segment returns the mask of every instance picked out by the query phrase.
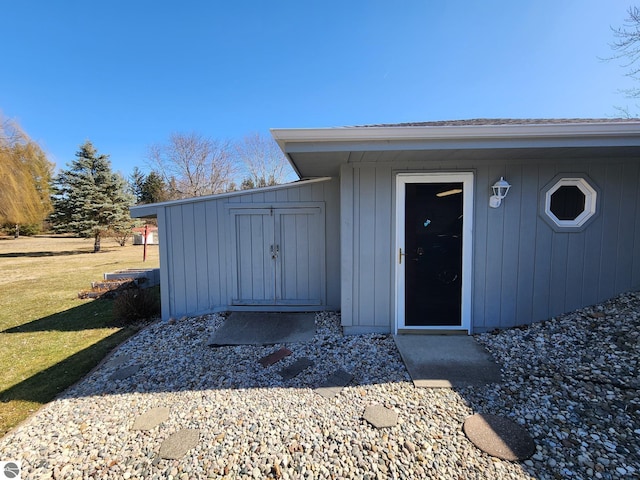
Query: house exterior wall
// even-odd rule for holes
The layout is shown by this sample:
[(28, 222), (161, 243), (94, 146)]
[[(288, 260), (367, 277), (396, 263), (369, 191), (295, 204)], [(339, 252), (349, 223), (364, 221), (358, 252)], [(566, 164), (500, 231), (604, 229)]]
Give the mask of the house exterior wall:
[(234, 227), (231, 221), (230, 205), (254, 205), (265, 207), (271, 204), (290, 204), (316, 202), (324, 202), (326, 244), (325, 261), (326, 300), (322, 308), (338, 309), (340, 304), (339, 273), (340, 249), (339, 236), (339, 183), (336, 179), (298, 185), (294, 184), (266, 191), (252, 191), (232, 196), (210, 197), (156, 207), (160, 237), (160, 250), (162, 315), (163, 319), (228, 310), (232, 303), (233, 287), (233, 249), (236, 245), (231, 231)]
[[(585, 158), (563, 161), (539, 159), (493, 161), (426, 161), (349, 163), (341, 167), (341, 186), (342, 322), (346, 333), (395, 331), (395, 263), (397, 259), (395, 248), (395, 175), (400, 172), (459, 171), (473, 172), (475, 179), (471, 326), (473, 333), (532, 323), (584, 306), (599, 302), (621, 292), (640, 287), (640, 162), (636, 159)], [(541, 197), (545, 188), (558, 174), (586, 174), (599, 190), (596, 215), (583, 230), (569, 232), (554, 230), (542, 216)], [(489, 208), (490, 186), (503, 175), (513, 187), (498, 209)]]

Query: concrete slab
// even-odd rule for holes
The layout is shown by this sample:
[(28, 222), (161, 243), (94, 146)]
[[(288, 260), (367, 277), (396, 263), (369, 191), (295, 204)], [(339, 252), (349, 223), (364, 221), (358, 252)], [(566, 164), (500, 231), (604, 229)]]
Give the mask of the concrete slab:
[(383, 428), (397, 426), (398, 414), (394, 411), (381, 405), (371, 405), (365, 408), (363, 417), (365, 420), (378, 429)]
[(493, 456), (504, 460), (515, 461), (520, 461), (528, 458), (536, 452), (535, 442), (527, 431), (519, 425), (504, 417), (488, 414), (476, 414), (467, 418), (463, 425), (463, 430), (471, 442), (483, 451)]
[(107, 365), (110, 367), (118, 368), (125, 364), (130, 362), (133, 358), (130, 354), (121, 354), (116, 357), (111, 358), (108, 362)]
[(191, 449), (198, 445), (200, 434), (200, 430), (194, 429), (182, 429), (168, 437), (160, 446), (159, 457), (165, 459), (181, 459)]
[(111, 380), (123, 380), (132, 376), (140, 370), (141, 366), (139, 365), (132, 365), (126, 367), (120, 368), (110, 376)]
[(338, 369), (323, 382), (319, 387), (315, 389), (316, 392), (325, 398), (331, 398), (337, 395), (346, 385), (350, 383), (353, 378), (351, 374), (341, 369)]
[(413, 382), (416, 387), (459, 387), (484, 385), (490, 383), (497, 383), (502, 382), (500, 368), (489, 354), (472, 336), (462, 335), (395, 335), (394, 340)]
[(167, 420), (168, 420), (170, 412), (168, 407), (157, 407), (149, 410), (136, 418), (132, 427), (132, 430), (150, 430), (154, 428)]
[(315, 334), (315, 313), (239, 312), (233, 312), (214, 333), (206, 344), (210, 346), (245, 345), (271, 345), (281, 343), (310, 342)]
[(260, 359), (259, 362), (265, 368), (274, 364), (286, 357), (292, 354), (292, 351), (286, 348), (287, 347), (283, 347), (278, 350)]
[(279, 373), (283, 380), (289, 380), (293, 378), (307, 368), (313, 365), (313, 361), (305, 357), (303, 357), (298, 359), (293, 363), (289, 366), (282, 369)]

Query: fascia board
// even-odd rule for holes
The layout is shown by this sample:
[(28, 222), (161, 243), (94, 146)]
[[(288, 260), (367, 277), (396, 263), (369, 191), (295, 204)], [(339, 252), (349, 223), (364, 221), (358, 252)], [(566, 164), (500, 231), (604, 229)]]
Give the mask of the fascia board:
[(157, 204), (144, 204), (146, 205), (133, 206), (129, 207), (131, 217), (136, 218), (157, 217)]
[(189, 204), (208, 201), (253, 194), (257, 193), (261, 193), (288, 188), (293, 188), (309, 184), (331, 180), (331, 177), (318, 177), (272, 186), (249, 189), (204, 196), (194, 197), (151, 204), (147, 204), (129, 207), (131, 216), (135, 218), (143, 217), (156, 216), (158, 210), (164, 207), (174, 206), (184, 204)]
[(640, 146), (640, 122), (617, 123), (601, 123), (592, 123), (542, 124), (520, 125), (479, 125), (457, 126), (371, 127), (351, 127), (308, 129), (271, 129), (272, 135), (285, 153), (295, 150), (299, 151), (301, 144), (314, 143), (319, 151), (322, 151), (321, 144), (332, 144), (340, 143), (381, 142), (381, 146), (388, 142), (423, 142), (448, 140), (453, 141), (478, 140), (528, 140), (598, 138), (602, 140), (607, 138), (618, 139), (623, 138), (634, 139)]

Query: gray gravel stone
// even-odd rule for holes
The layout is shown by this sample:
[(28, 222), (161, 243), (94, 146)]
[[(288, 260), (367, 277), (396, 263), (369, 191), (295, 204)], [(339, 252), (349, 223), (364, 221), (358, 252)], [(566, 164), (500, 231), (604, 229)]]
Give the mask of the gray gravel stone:
[[(114, 355), (129, 357), (120, 367), (141, 365), (136, 375), (116, 381), (110, 379), (118, 367), (107, 362), (0, 439), (0, 460), (21, 460), (23, 478), (169, 478), (219, 478), (274, 477), (278, 471), (282, 478), (400, 478), (479, 479), (634, 478), (640, 471), (640, 404), (637, 373), (640, 369), (640, 297), (632, 292), (603, 303), (527, 327), (475, 336), (503, 366), (503, 384), (451, 389), (415, 389), (389, 335), (342, 336), (339, 314), (324, 312), (316, 314), (316, 333), (312, 342), (279, 345), (315, 362), (300, 374), (285, 381), (275, 368), (264, 368), (256, 361), (272, 352), (274, 347), (251, 346), (207, 347), (205, 343), (225, 319), (220, 314), (152, 324), (118, 348)], [(482, 452), (469, 442), (461, 428), (465, 418), (478, 412), (505, 416), (530, 432), (537, 446), (529, 464), (500, 460)], [(179, 459), (158, 458), (160, 443), (182, 429), (199, 430), (199, 441)], [(362, 418), (366, 406), (379, 404), (400, 413), (397, 425), (377, 431)], [(354, 376), (338, 396), (325, 399), (313, 390), (340, 368)], [(150, 431), (130, 429), (136, 418), (159, 406), (172, 408), (168, 419)], [(294, 358), (282, 359), (283, 369), (294, 363)]]

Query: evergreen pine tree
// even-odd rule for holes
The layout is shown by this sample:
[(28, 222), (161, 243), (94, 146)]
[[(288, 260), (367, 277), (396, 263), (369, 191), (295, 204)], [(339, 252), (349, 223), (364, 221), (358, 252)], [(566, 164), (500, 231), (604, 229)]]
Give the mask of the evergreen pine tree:
[(160, 175), (154, 171), (150, 171), (142, 185), (140, 199), (139, 197), (139, 202), (145, 204), (162, 202), (170, 199), (170, 194), (168, 191), (168, 187)]
[(125, 229), (130, 229), (133, 225), (128, 208), (135, 201), (127, 191), (125, 179), (111, 171), (111, 165), (107, 155), (97, 153), (91, 142), (87, 141), (80, 148), (68, 169), (61, 172), (54, 181), (53, 213), (51, 219), (55, 230), (59, 232), (72, 232), (87, 238), (94, 238), (94, 252), (100, 251), (100, 239), (110, 232), (121, 232)]
[(137, 203), (142, 203), (141, 200), (143, 190), (143, 186), (145, 182), (145, 176), (143, 172), (136, 166), (130, 176), (128, 181), (130, 190), (135, 197)]

